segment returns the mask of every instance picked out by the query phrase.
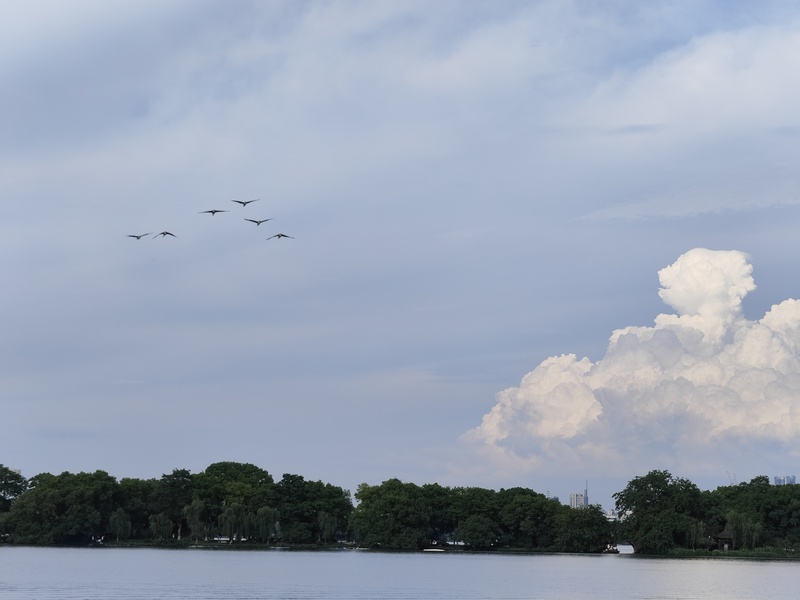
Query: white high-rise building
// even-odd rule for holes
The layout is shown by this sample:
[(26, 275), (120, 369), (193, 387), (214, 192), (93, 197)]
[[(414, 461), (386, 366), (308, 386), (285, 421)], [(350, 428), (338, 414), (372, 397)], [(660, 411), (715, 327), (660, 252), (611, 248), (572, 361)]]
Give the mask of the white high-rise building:
[(583, 509), (588, 507), (588, 482), (587, 482), (583, 493), (578, 493), (578, 492), (570, 494), (570, 507), (573, 508)]

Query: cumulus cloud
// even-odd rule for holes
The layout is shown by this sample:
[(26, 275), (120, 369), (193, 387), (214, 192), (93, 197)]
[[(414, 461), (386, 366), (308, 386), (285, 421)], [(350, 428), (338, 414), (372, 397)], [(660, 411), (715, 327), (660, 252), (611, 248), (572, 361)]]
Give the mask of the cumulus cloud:
[(644, 468), (659, 466), (666, 460), (688, 464), (756, 445), (769, 445), (789, 455), (800, 433), (800, 301), (791, 298), (775, 305), (759, 320), (747, 320), (742, 309), (742, 300), (755, 286), (747, 254), (736, 251), (715, 251), (698, 248), (687, 252), (659, 272), (660, 296), (676, 313), (657, 315), (653, 327), (631, 326), (612, 332), (605, 356), (596, 362), (572, 354), (550, 357), (523, 378), (519, 386), (498, 393), (495, 405), (478, 426), (463, 437), (479, 444), (502, 462), (534, 468), (557, 464), (561, 468), (603, 464), (607, 469), (640, 462)]

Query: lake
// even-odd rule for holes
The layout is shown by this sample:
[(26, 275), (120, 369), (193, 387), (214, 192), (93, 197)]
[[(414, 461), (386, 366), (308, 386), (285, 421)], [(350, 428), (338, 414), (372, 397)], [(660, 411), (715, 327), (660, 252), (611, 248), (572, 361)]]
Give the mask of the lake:
[(630, 599), (700, 599), (749, 600), (760, 597), (796, 599), (798, 562), (722, 559), (663, 559), (624, 555), (516, 555), (436, 553), (386, 553), (352, 550), (306, 552), (281, 550), (235, 551), (198, 549), (166, 550), (143, 548), (41, 548), (0, 546), (0, 596), (3, 600), (88, 599), (278, 599), (453, 599), (464, 600), (571, 599), (613, 600)]

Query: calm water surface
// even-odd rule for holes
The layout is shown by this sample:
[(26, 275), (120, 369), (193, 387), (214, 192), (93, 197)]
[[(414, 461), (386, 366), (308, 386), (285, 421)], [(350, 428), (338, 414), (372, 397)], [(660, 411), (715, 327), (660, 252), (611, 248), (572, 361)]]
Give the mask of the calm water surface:
[(800, 564), (794, 562), (697, 559), (655, 559), (623, 555), (584, 556), (566, 555), (519, 555), (420, 553), (396, 554), (346, 550), (323, 552), (124, 549), (102, 548), (88, 549), (32, 548), (0, 546), (0, 596), (3, 600), (88, 599), (100, 598), (137, 599), (290, 599), (480, 599), (589, 599), (593, 600), (702, 599), (749, 600), (762, 597), (779, 600), (797, 598), (797, 580)]

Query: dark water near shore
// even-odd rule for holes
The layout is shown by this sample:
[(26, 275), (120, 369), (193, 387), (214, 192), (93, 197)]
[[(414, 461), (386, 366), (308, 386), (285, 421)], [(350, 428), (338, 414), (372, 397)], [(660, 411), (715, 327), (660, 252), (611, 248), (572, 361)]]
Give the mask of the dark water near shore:
[(623, 555), (521, 555), (418, 553), (399, 554), (344, 550), (322, 552), (125, 549), (104, 548), (84, 549), (36, 548), (0, 546), (0, 599), (5, 600), (88, 599), (101, 598), (134, 599), (292, 599), (480, 599), (597, 599), (700, 599), (751, 600), (755, 598), (796, 599), (800, 562), (715, 559), (656, 559)]

